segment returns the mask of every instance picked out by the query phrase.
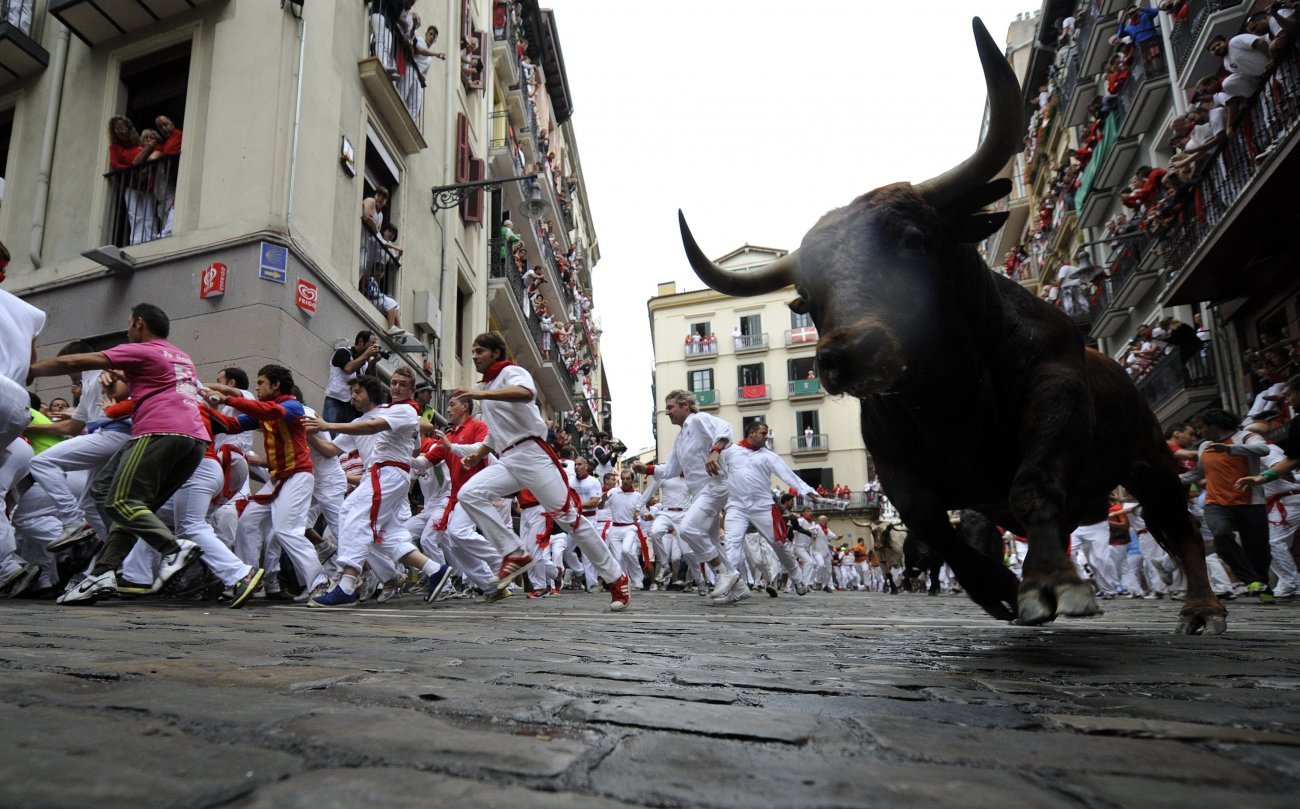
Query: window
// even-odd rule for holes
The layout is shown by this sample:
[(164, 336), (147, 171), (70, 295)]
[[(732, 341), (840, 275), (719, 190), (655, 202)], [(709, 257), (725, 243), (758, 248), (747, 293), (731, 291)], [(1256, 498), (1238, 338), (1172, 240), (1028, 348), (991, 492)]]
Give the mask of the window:
[(710, 390), (714, 388), (713, 368), (692, 371), (689, 376), (688, 385), (691, 392)]
[(742, 365), (738, 367), (738, 385), (742, 387), (757, 385), (762, 385), (765, 383), (764, 372), (764, 367), (762, 363), (756, 363), (754, 364)]
[(788, 380), (794, 382), (799, 381), (816, 380), (815, 357), (806, 357), (791, 359), (787, 359)]
[(693, 334), (697, 334), (702, 338), (708, 337), (712, 332), (711, 321), (701, 321), (690, 325), (689, 333)]
[[(400, 209), (400, 170), (375, 133), (368, 127), (363, 166), (363, 209), (359, 213), (362, 217), (359, 277), (359, 291), (385, 315), (398, 299), (398, 283), (401, 266), (401, 256), (397, 251), (390, 249), (389, 245), (402, 243), (397, 213)], [(375, 200), (376, 216), (380, 223), (380, 233), (375, 233), (364, 219), (366, 200)], [(378, 207), (377, 191), (381, 188), (387, 190), (387, 198), (383, 207)], [(384, 229), (395, 228), (397, 235), (384, 236)]]
[[(108, 174), (111, 204), (107, 238), (116, 246), (126, 246), (168, 237), (172, 233), (182, 138), (163, 136), (159, 120), (165, 118), (178, 131), (184, 130), (186, 97), (190, 65), (190, 43), (186, 42), (121, 64), (120, 78), (126, 94), (123, 113), (137, 133), (153, 132), (158, 136), (154, 157), (139, 165), (131, 165), (124, 154), (111, 149)], [(120, 163), (111, 160), (118, 153)]]
[(468, 90), (483, 90), (485, 83), (485, 56), (491, 52), (488, 32), (478, 30), (474, 24), (472, 0), (461, 0), (461, 49), (462, 59), (461, 70), (462, 80)]
[(0, 112), (0, 204), (3, 203), (5, 187), (5, 176), (7, 172), (7, 164), (11, 143), (14, 114), (14, 108), (8, 108)]
[(808, 468), (806, 469), (795, 469), (795, 474), (811, 486), (815, 488), (821, 486), (829, 489), (833, 487), (835, 482), (834, 477), (833, 468)]
[(761, 334), (762, 330), (760, 313), (751, 315), (742, 316), (739, 321), (740, 330), (742, 335), (748, 336)]
[(469, 301), (469, 295), (458, 287), (456, 297), (456, 328), (454, 349), (456, 359), (461, 362), (465, 352), (466, 325)]
[(791, 310), (790, 314), (791, 318), (791, 329), (811, 328), (814, 325), (810, 314), (800, 314)]
[[(472, 136), (469, 118), (462, 113), (457, 113), (456, 144), (455, 183), (461, 183), (478, 181), (486, 178), (484, 161), (473, 156), (472, 145)], [(484, 191), (479, 189), (463, 197), (460, 203), (460, 214), (465, 223), (479, 223), (483, 222), (484, 204)]]
[(757, 422), (765, 422), (766, 418), (765, 415), (756, 415), (752, 416), (745, 416), (742, 420), (742, 429), (740, 435), (741, 438), (747, 435), (751, 425)]
[(816, 410), (808, 410), (804, 411), (796, 411), (795, 416), (795, 421), (796, 431), (798, 435), (806, 435), (810, 430), (813, 435), (819, 433), (819, 412)]

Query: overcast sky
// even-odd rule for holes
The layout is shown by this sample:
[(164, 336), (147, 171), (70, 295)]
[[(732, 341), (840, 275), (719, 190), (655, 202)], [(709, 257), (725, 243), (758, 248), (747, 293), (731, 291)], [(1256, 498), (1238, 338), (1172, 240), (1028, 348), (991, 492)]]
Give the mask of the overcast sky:
[(946, 0), (929, 3), (755, 0), (746, 3), (668, 0), (652, 4), (581, 0), (542, 0), (554, 12), (574, 102), (573, 121), (602, 258), (594, 273), (596, 311), (604, 325), (602, 348), (613, 401), (614, 432), (634, 451), (651, 446), (653, 358), (646, 304), (660, 282), (677, 281), (679, 290), (702, 288), (684, 258), (675, 212), (682, 208), (705, 254), (718, 257), (745, 243), (793, 250), (820, 215), (875, 187), (897, 181), (920, 182), (963, 160), (976, 146), (986, 96), (969, 20), (978, 14), (1000, 45), (1015, 14), (1039, 8), (1032, 0)]

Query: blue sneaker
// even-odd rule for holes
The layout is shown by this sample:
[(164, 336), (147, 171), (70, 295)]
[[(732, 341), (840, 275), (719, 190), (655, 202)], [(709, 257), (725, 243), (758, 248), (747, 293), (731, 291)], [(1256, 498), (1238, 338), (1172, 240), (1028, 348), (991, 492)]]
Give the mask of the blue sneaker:
[(432, 575), (428, 579), (425, 599), (426, 603), (432, 603), (446, 599), (450, 594), (445, 592), (448, 584), (450, 583), (453, 571), (449, 565), (443, 565)]
[(358, 602), (358, 595), (354, 593), (349, 594), (342, 590), (340, 586), (336, 585), (335, 587), (322, 595), (313, 598), (308, 601), (308, 605), (312, 607), (325, 607), (344, 606), (354, 604)]

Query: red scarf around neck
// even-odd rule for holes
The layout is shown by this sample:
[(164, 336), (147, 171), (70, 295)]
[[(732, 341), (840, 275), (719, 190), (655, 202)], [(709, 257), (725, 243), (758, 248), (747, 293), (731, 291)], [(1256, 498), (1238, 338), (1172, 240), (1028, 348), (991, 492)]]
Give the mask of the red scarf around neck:
[(493, 382), (505, 368), (517, 365), (517, 364), (504, 359), (493, 364), (488, 368), (480, 382), (485, 384)]

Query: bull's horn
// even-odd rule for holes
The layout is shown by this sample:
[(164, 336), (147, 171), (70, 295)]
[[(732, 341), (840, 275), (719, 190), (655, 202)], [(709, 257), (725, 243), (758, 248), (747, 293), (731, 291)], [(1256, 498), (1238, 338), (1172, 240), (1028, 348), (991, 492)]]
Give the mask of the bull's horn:
[(796, 250), (756, 270), (740, 272), (724, 269), (707, 258), (694, 239), (682, 213), (679, 208), (679, 221), (684, 247), (691, 265), (697, 275), (709, 287), (724, 294), (736, 297), (754, 296), (777, 290), (795, 283), (797, 267)]
[(1026, 129), (1025, 111), (1015, 75), (1004, 54), (991, 37), (977, 16), (972, 22), (978, 50), (985, 76), (990, 109), (990, 123), (988, 131), (974, 154), (954, 168), (917, 186), (916, 190), (936, 208), (941, 208), (992, 179), (1021, 147)]

